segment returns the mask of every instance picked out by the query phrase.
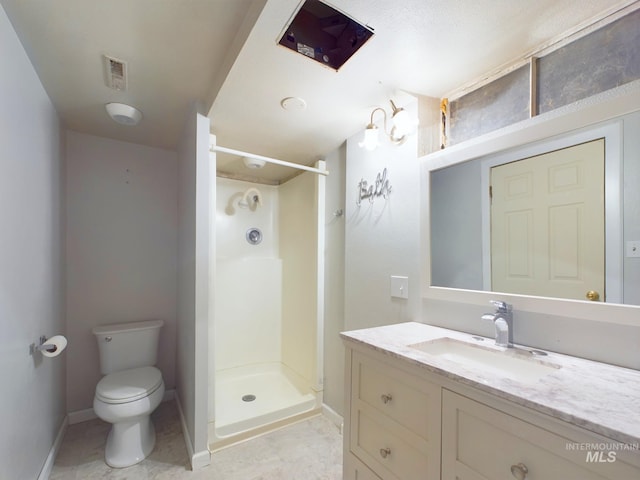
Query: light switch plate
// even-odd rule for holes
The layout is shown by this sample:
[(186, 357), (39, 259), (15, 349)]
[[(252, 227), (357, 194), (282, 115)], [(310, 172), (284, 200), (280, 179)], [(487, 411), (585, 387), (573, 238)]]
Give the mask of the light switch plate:
[(627, 241), (626, 244), (626, 257), (631, 258), (636, 257), (640, 257), (640, 241)]
[(409, 295), (408, 288), (408, 277), (404, 276), (391, 276), (390, 289), (391, 298), (392, 297), (407, 299)]

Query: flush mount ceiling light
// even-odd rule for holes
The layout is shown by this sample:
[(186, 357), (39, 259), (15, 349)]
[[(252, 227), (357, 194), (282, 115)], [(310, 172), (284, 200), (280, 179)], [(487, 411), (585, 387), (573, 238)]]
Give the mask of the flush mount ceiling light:
[(285, 110), (290, 111), (303, 111), (306, 109), (307, 105), (305, 100), (299, 97), (287, 97), (282, 99), (280, 103), (281, 107)]
[(371, 27), (363, 25), (336, 9), (318, 0), (304, 0), (299, 8), (283, 31), (278, 43), (282, 46), (301, 54), (337, 71), (358, 49), (362, 47), (373, 34)]
[(123, 125), (132, 126), (137, 125), (142, 118), (142, 113), (137, 109), (129, 105), (118, 103), (107, 103), (105, 107), (110, 117), (116, 122)]
[(396, 106), (392, 100), (390, 102), (392, 111), (391, 116), (392, 129), (388, 132), (387, 129), (387, 113), (383, 108), (379, 107), (375, 108), (371, 113), (370, 122), (365, 129), (363, 141), (359, 143), (359, 146), (371, 151), (378, 147), (380, 143), (378, 129), (373, 120), (374, 114), (379, 111), (383, 113), (383, 123), (384, 131), (392, 144), (399, 145), (403, 144), (418, 124), (418, 120), (414, 118), (404, 109)]
[(265, 160), (253, 157), (243, 157), (242, 159), (245, 166), (250, 169), (259, 169), (265, 166)]

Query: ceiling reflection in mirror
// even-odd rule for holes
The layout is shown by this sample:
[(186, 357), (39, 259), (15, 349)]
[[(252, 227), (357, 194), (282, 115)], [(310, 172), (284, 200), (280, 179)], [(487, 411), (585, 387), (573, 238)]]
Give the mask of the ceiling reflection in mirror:
[(430, 244), (431, 286), (613, 303), (640, 305), (640, 257), (634, 257), (633, 245), (640, 237), (640, 140), (635, 140), (640, 123), (640, 111), (597, 126), (501, 153), (478, 158), (430, 172)]

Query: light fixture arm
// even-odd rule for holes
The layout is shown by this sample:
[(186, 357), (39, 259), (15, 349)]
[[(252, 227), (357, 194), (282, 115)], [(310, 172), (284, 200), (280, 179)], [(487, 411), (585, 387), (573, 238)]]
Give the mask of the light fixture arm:
[(374, 114), (378, 111), (382, 112), (383, 116), (383, 127), (385, 134), (389, 135), (387, 132), (387, 115), (385, 110), (384, 109), (380, 107), (376, 107), (371, 113), (370, 119), (370, 123), (366, 127), (370, 129), (372, 128), (376, 128), (376, 126), (373, 119), (374, 118)]
[[(407, 137), (406, 134), (399, 136), (397, 134), (397, 126), (393, 125), (390, 132), (387, 125), (387, 112), (381, 107), (375, 107), (371, 113), (370, 117), (370, 121), (365, 130), (372, 133), (377, 130), (377, 126), (374, 123), (374, 116), (378, 111), (382, 113), (383, 117), (383, 130), (385, 134), (393, 144), (400, 145), (405, 142)], [(398, 114), (405, 111), (403, 109), (396, 106), (391, 99), (392, 115), (392, 119), (397, 118)], [(373, 149), (377, 144), (377, 140), (375, 143), (366, 148)], [(368, 142), (364, 141), (362, 146), (365, 146)]]
[(402, 144), (406, 141), (407, 137), (407, 133), (403, 131), (401, 136), (397, 136), (397, 132), (400, 128), (400, 122), (399, 120), (401, 116), (406, 118), (407, 114), (405, 110), (401, 107), (397, 107), (394, 102), (390, 98), (390, 102), (392, 109), (392, 113), (391, 117), (393, 121), (393, 126), (390, 133), (388, 135), (392, 143), (398, 145)]
[(400, 145), (404, 143), (409, 135), (414, 131), (418, 123), (417, 119), (412, 119), (408, 112), (401, 107), (397, 107), (394, 102), (390, 99), (391, 109), (391, 116), (392, 126), (389, 132), (387, 125), (387, 113), (383, 108), (379, 107), (374, 108), (370, 116), (370, 122), (365, 129), (363, 141), (359, 143), (359, 146), (371, 151), (375, 149), (379, 144), (378, 133), (378, 128), (374, 123), (374, 116), (379, 110), (383, 115), (383, 129), (390, 142), (395, 145)]

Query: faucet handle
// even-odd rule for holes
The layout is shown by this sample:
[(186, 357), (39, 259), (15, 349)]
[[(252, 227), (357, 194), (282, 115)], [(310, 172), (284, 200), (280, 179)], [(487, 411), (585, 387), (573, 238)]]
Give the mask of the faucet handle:
[(502, 301), (491, 300), (490, 303), (494, 305), (499, 313), (507, 313), (511, 311), (512, 311), (512, 305)]

